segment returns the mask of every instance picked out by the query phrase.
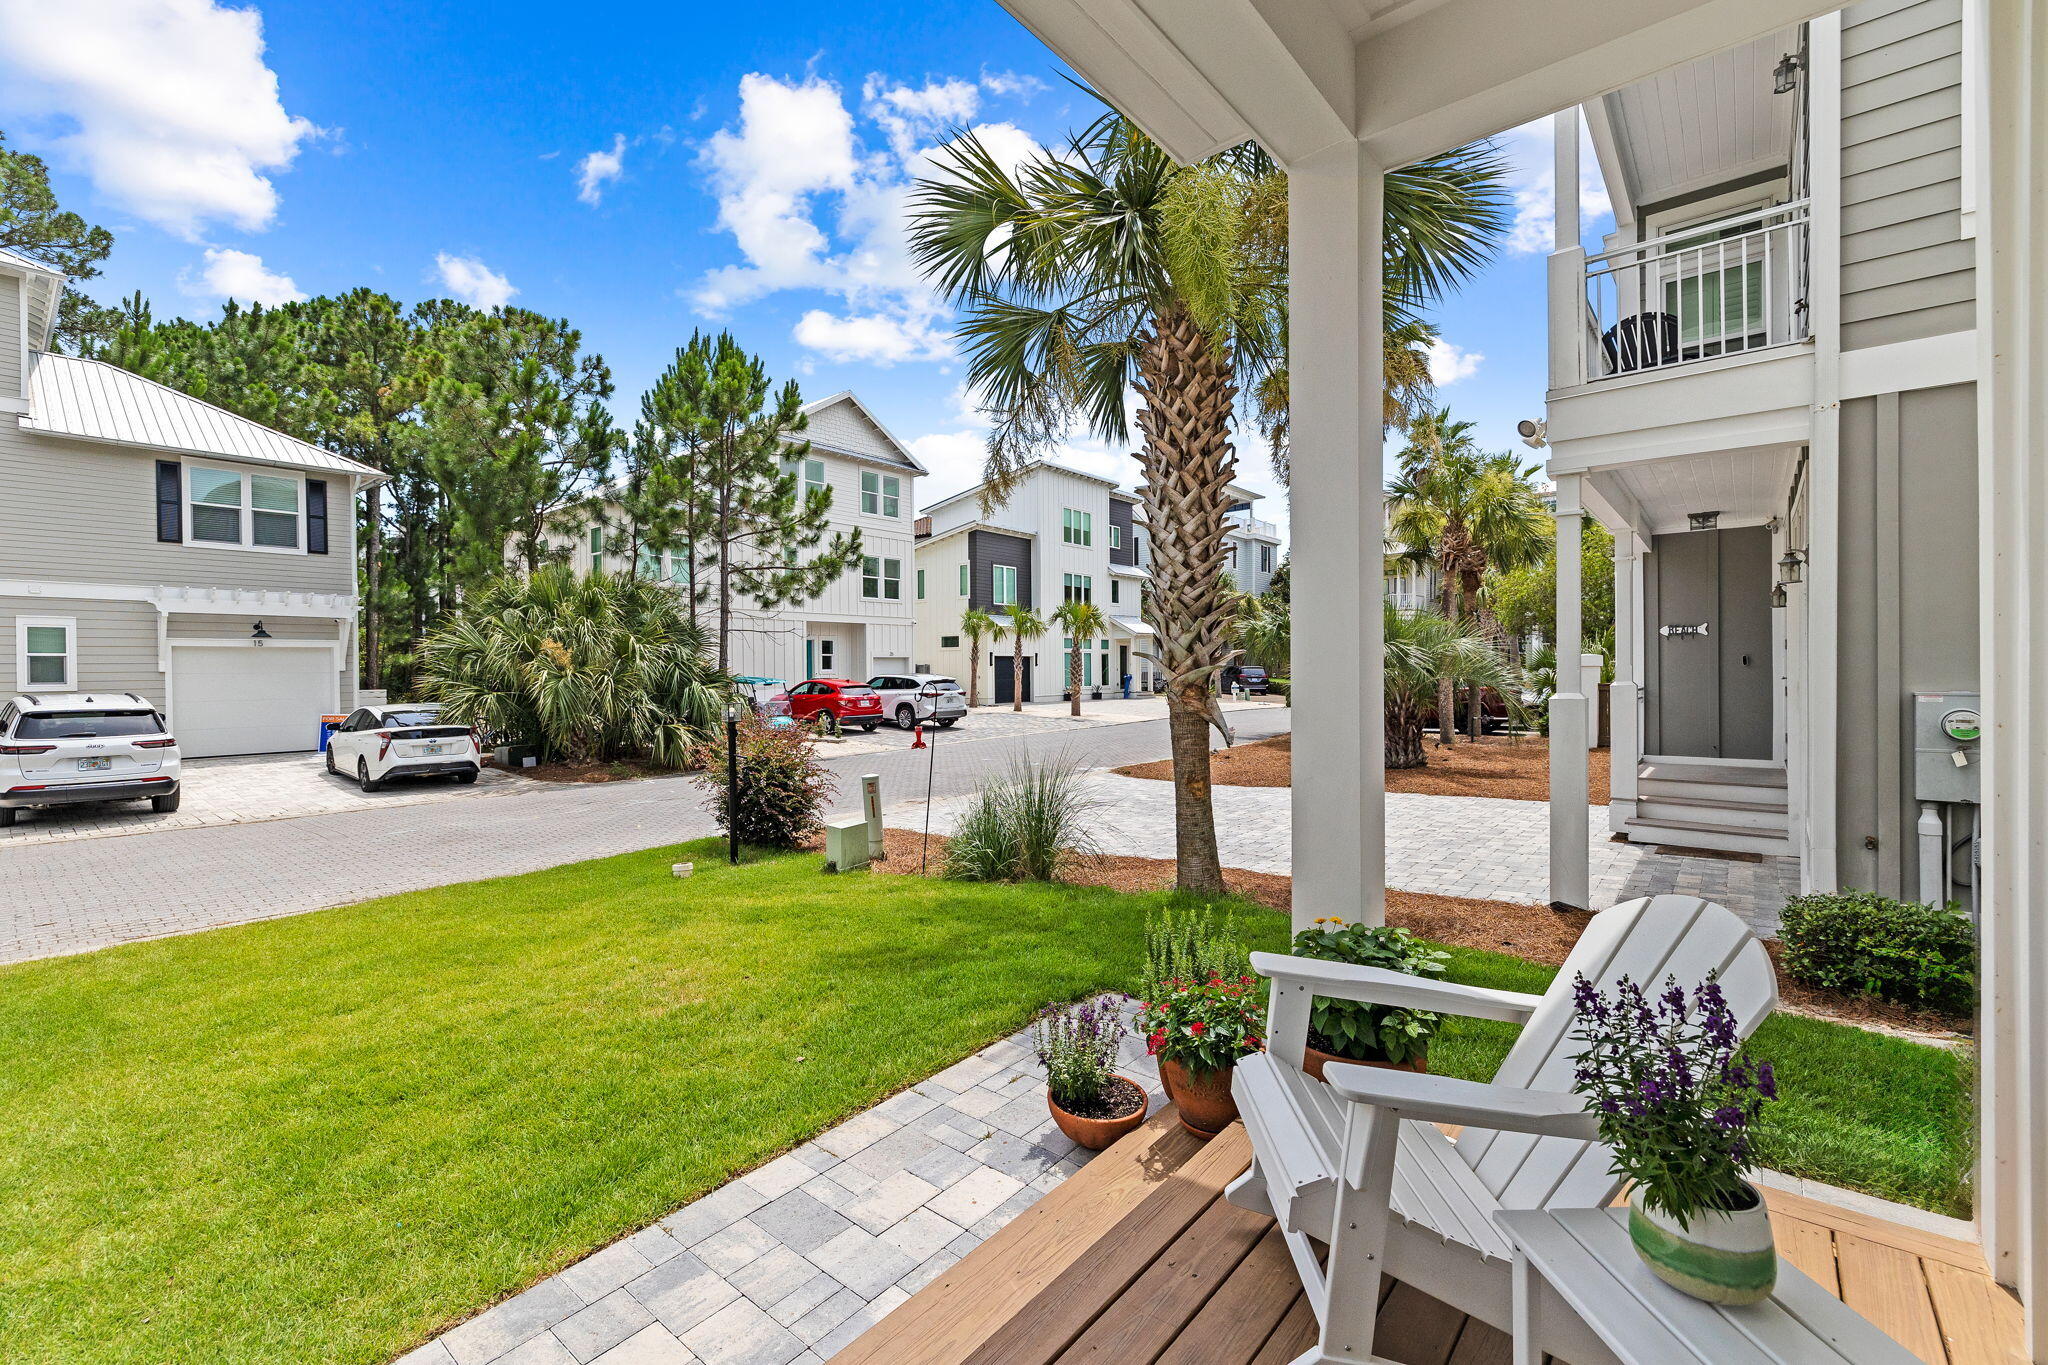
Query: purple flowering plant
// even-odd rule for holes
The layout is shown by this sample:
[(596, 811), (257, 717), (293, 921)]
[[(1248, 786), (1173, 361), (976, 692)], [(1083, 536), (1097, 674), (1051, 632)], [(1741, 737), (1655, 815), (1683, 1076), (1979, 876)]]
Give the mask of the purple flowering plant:
[(1611, 994), (1602, 994), (1581, 974), (1574, 986), (1575, 1020), (1572, 1037), (1587, 1047), (1575, 1056), (1574, 1092), (1588, 1097), (1598, 1114), (1600, 1136), (1615, 1152), (1614, 1170), (1639, 1186), (1644, 1205), (1663, 1211), (1685, 1228), (1699, 1213), (1749, 1208), (1753, 1196), (1743, 1176), (1759, 1163), (1766, 1135), (1758, 1126), (1765, 1104), (1777, 1096), (1771, 1063), (1753, 1059), (1739, 1041), (1736, 1022), (1717, 983), (1710, 978), (1688, 995), (1673, 977), (1655, 997), (1624, 976)]
[(1038, 1014), (1033, 1026), (1033, 1042), (1047, 1075), (1048, 1089), (1054, 1102), (1070, 1113), (1086, 1112), (1105, 1100), (1115, 1074), (1120, 1045), (1128, 1031), (1116, 999), (1105, 996), (1067, 1005), (1050, 1005)]

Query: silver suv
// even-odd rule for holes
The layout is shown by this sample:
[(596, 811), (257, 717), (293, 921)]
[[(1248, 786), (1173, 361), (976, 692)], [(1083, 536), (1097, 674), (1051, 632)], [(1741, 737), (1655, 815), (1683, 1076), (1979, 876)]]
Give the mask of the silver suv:
[(881, 696), (883, 716), (892, 720), (900, 729), (911, 730), (921, 721), (948, 728), (968, 712), (967, 700), (957, 680), (948, 676), (929, 674), (905, 674), (901, 675), (880, 675), (870, 679), (867, 685)]
[(131, 692), (114, 693), (16, 695), (0, 705), (0, 828), (15, 825), (23, 808), (76, 803), (148, 799), (157, 813), (177, 811), (181, 795), (181, 754), (160, 713), (144, 698)]

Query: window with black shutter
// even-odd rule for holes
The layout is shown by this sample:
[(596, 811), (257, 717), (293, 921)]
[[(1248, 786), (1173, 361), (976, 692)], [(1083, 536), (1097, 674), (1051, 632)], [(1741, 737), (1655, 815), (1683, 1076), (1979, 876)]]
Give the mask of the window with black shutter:
[(307, 552), (311, 554), (328, 554), (327, 482), (323, 480), (307, 479), (305, 483), (307, 542)]
[(179, 461), (156, 461), (157, 539), (162, 542), (183, 543), (181, 495), (182, 472)]

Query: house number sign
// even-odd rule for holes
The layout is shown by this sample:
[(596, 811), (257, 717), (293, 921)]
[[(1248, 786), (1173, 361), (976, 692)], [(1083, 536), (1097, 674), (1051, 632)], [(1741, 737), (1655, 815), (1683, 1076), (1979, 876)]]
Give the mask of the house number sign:
[(1660, 634), (1667, 637), (1698, 636), (1708, 636), (1710, 632), (1709, 623), (1703, 622), (1696, 624), (1666, 624), (1660, 628)]

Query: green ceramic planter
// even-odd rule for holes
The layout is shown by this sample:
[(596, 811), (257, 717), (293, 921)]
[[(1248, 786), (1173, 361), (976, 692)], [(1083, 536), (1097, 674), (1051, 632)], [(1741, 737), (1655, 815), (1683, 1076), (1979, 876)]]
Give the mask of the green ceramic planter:
[(1754, 1304), (1769, 1298), (1775, 1286), (1777, 1259), (1768, 1212), (1753, 1188), (1744, 1186), (1753, 1201), (1749, 1207), (1731, 1212), (1708, 1212), (1695, 1215), (1686, 1229), (1661, 1211), (1644, 1208), (1640, 1190), (1630, 1196), (1630, 1237), (1640, 1257), (1660, 1279), (1689, 1295), (1708, 1302), (1732, 1305)]

